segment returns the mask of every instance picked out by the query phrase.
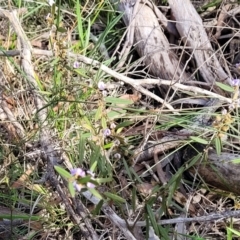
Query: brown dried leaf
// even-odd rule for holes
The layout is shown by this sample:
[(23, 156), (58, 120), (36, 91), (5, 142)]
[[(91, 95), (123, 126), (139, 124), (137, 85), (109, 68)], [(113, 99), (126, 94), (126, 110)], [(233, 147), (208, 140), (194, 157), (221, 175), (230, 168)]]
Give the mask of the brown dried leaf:
[(147, 196), (151, 194), (153, 189), (154, 185), (153, 185), (149, 183), (144, 183), (140, 184), (137, 184), (137, 190), (145, 196)]
[(35, 169), (31, 168), (29, 169), (24, 173), (22, 175), (19, 179), (12, 184), (12, 188), (18, 189), (19, 188), (26, 186), (26, 184), (29, 178), (29, 176), (33, 171)]

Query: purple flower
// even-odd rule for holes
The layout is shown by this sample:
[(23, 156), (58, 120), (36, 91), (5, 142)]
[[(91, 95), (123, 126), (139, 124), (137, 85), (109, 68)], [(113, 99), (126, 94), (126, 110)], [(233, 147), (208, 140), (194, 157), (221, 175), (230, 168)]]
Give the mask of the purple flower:
[(102, 91), (105, 89), (105, 83), (101, 81), (99, 82), (98, 83), (98, 89)]
[(79, 168), (73, 168), (75, 169), (71, 169), (70, 172), (72, 176), (81, 177), (85, 177), (86, 175), (85, 171), (83, 169)]
[(80, 63), (77, 61), (76, 60), (73, 64), (73, 68), (79, 68), (80, 67)]
[(235, 66), (236, 68), (240, 68), (240, 63), (236, 63)]
[(103, 130), (103, 133), (104, 137), (110, 136), (111, 134), (111, 130), (110, 129), (107, 129)]
[(80, 184), (79, 184), (75, 181), (74, 180), (73, 185), (74, 189), (79, 192), (80, 192), (82, 188)]
[(239, 86), (240, 84), (240, 79), (232, 79), (231, 82), (232, 86)]
[(87, 184), (88, 189), (89, 188), (95, 188), (95, 185), (93, 183), (89, 182)]

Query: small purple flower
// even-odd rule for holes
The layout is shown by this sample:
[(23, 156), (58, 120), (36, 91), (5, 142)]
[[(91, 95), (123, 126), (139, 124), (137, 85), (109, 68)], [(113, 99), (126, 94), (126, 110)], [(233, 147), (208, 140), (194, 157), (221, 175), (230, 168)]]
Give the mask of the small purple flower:
[(234, 86), (239, 86), (240, 84), (240, 79), (232, 79), (231, 81), (231, 85)]
[(111, 130), (110, 129), (107, 129), (103, 130), (103, 133), (104, 137), (110, 136), (111, 134)]
[(236, 63), (235, 66), (236, 68), (240, 68), (240, 63)]
[(72, 176), (81, 177), (85, 177), (86, 175), (85, 171), (83, 169), (79, 168), (74, 168), (76, 169), (71, 169), (70, 172)]
[(87, 184), (88, 189), (89, 188), (95, 188), (95, 185), (93, 183), (89, 182)]
[(74, 180), (73, 185), (74, 189), (79, 192), (80, 192), (82, 188), (80, 184), (79, 184), (75, 181)]
[(105, 83), (101, 81), (99, 82), (98, 83), (98, 89), (102, 91), (105, 89)]
[(80, 67), (80, 63), (77, 61), (76, 60), (73, 64), (73, 68), (79, 68)]

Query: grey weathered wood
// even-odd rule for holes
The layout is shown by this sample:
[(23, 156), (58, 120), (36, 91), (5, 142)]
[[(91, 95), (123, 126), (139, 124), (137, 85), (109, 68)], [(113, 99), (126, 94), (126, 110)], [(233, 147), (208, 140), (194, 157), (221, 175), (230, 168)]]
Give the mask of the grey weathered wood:
[(191, 170), (192, 174), (196, 174), (202, 178), (205, 182), (220, 189), (227, 190), (225, 191), (233, 192), (239, 195), (240, 193), (240, 165), (232, 162), (235, 159), (240, 159), (240, 154), (236, 154), (225, 152), (223, 152), (218, 156), (214, 150), (212, 150), (206, 155), (206, 159), (199, 160), (198, 164), (196, 164)]
[[(164, 16), (156, 7), (151, 1), (142, 1), (138, 4), (138, 8), (135, 15), (133, 15), (135, 4), (136, 1), (126, 1), (120, 1), (118, 7), (119, 11), (125, 12), (123, 18), (127, 26), (130, 26), (130, 31), (134, 31), (134, 40), (133, 44), (140, 55), (143, 59), (144, 64), (149, 67), (149, 71), (155, 76), (163, 79), (167, 79), (172, 80), (172, 79), (185, 81), (191, 77), (183, 70), (183, 66), (180, 62), (177, 55), (170, 49), (170, 45), (163, 31), (163, 27), (169, 29), (169, 31), (174, 32), (174, 28)], [(161, 18), (162, 22), (162, 26), (160, 25), (159, 18)], [(134, 24), (130, 23), (134, 20)], [(132, 44), (131, 42), (128, 44)]]
[(193, 50), (194, 57), (200, 72), (205, 81), (211, 85), (215, 85), (215, 81), (230, 83), (231, 79), (225, 72), (221, 66), (217, 58), (216, 52), (213, 51), (211, 44), (202, 23), (202, 20), (199, 15), (196, 11), (190, 0), (168, 0), (173, 15), (176, 20), (176, 26), (182, 38)]

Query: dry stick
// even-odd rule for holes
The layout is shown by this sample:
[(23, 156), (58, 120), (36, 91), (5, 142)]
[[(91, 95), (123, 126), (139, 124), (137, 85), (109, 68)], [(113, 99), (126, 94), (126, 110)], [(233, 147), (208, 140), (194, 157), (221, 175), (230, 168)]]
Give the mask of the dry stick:
[(166, 175), (162, 168), (161, 161), (159, 161), (158, 154), (154, 152), (154, 159), (157, 171), (157, 172), (159, 179), (163, 185), (167, 184)]
[[(129, 25), (126, 31), (127, 31), (127, 38), (125, 42), (122, 50), (119, 56), (120, 60), (116, 68), (119, 69), (121, 69), (125, 62), (133, 44), (134, 39), (135, 21), (135, 15), (137, 14), (139, 3), (139, 1), (136, 1), (134, 5), (129, 6), (125, 12), (124, 14), (126, 14), (130, 15), (130, 18)], [(131, 13), (132, 11), (133, 8), (133, 13)]]
[[(19, 138), (19, 140), (23, 140), (26, 137), (25, 132), (25, 131), (20, 123), (18, 122), (9, 108), (6, 102), (4, 101), (6, 100), (0, 100), (0, 106), (4, 113), (5, 113), (6, 119), (9, 119), (6, 121), (9, 121), (15, 128), (18, 136), (14, 136)], [(1, 97), (2, 99), (2, 96)]]
[[(135, 80), (115, 71), (108, 67), (104, 65), (98, 61), (92, 59), (79, 54), (69, 53), (69, 56), (72, 57), (77, 60), (86, 64), (91, 65), (100, 69), (111, 76), (115, 77), (115, 78), (124, 82), (130, 85), (138, 91), (152, 98), (161, 103), (175, 114), (180, 114), (168, 103), (167, 103), (161, 98), (157, 96), (151, 92), (139, 85), (137, 85)], [(40, 52), (37, 48), (32, 51), (36, 54), (43, 54), (47, 56), (51, 56), (53, 55), (52, 52), (45, 50), (41, 50)]]
[(214, 36), (217, 40), (221, 34), (221, 33), (223, 29), (224, 24), (224, 20), (227, 16), (228, 17), (227, 11), (230, 9), (231, 5), (232, 4), (227, 4), (223, 6), (222, 7), (220, 13), (218, 17), (216, 29), (216, 34), (215, 32)]
[[(111, 69), (97, 61), (84, 56), (70, 53), (70, 56), (77, 57), (78, 61), (80, 61), (86, 64), (89, 64), (95, 67), (97, 67), (110, 75), (132, 86), (137, 90), (142, 93), (153, 98), (153, 99), (157, 100), (162, 103), (163, 103), (164, 100), (158, 97), (142, 87), (141, 85), (146, 84), (158, 84), (171, 85), (171, 81), (167, 80), (158, 80), (154, 79), (140, 80), (136, 80), (123, 75)], [(215, 98), (228, 103), (232, 103), (232, 99), (224, 97), (218, 94), (205, 90), (201, 88), (190, 86), (186, 86), (182, 84), (178, 83), (176, 83), (171, 87), (173, 87), (188, 91), (195, 93), (198, 93), (205, 94), (210, 97)], [(172, 106), (170, 104), (166, 103), (165, 103), (168, 108), (168, 109), (173, 110)], [(176, 110), (174, 110), (175, 114)]]
[[(34, 72), (33, 67), (31, 61), (31, 52), (32, 48), (26, 35), (22, 28), (16, 13), (16, 11), (11, 12), (4, 10), (0, 9), (0, 15), (4, 15), (11, 23), (16, 33), (20, 40), (21, 48), (21, 64), (24, 71), (29, 84), (34, 90), (32, 90), (33, 95), (35, 104), (37, 111), (37, 116), (39, 120), (41, 126), (40, 135), (40, 140), (41, 146), (46, 157), (48, 161), (48, 165), (47, 166), (50, 179), (55, 177), (55, 173), (53, 168), (57, 163), (60, 159), (57, 155), (51, 140), (49, 133), (52, 131), (48, 128), (47, 115), (47, 110), (44, 106), (45, 102), (42, 97), (39, 93), (40, 92), (36, 81), (34, 76)], [(55, 181), (55, 185), (57, 188), (59, 194), (64, 201), (65, 205), (68, 210), (68, 212), (79, 226), (84, 233), (87, 230), (82, 226), (80, 218), (75, 214), (65, 193), (59, 192), (62, 190), (58, 186), (58, 181)], [(98, 236), (91, 225), (86, 221), (85, 222), (89, 233), (90, 239), (98, 240)]]
[[(116, 224), (122, 231), (127, 238), (128, 239), (132, 240), (136, 240), (136, 239), (128, 229), (129, 226), (126, 221), (121, 218), (114, 212), (110, 206), (104, 203), (101, 209), (110, 220)], [(88, 191), (84, 192), (81, 194), (84, 195), (86, 199), (87, 199), (95, 205), (97, 205), (98, 204), (100, 200), (93, 195)]]
[[(227, 211), (220, 213), (209, 214), (209, 215), (191, 218), (177, 218), (165, 220), (160, 220), (159, 219), (158, 224), (162, 225), (167, 224), (171, 224), (195, 221), (197, 222), (210, 221), (217, 220), (223, 218), (227, 218), (240, 216), (240, 210), (237, 211)], [(122, 227), (133, 226), (146, 226), (146, 222), (144, 221), (133, 222), (133, 221), (126, 221), (120, 218), (114, 214), (110, 211), (108, 211), (108, 206), (104, 205), (103, 206), (103, 210), (105, 214), (109, 216), (109, 218), (115, 219), (115, 222), (118, 222), (118, 225)], [(98, 204), (99, 200), (94, 196), (88, 193), (84, 192), (83, 195), (90, 201), (96, 205)], [(129, 238), (127, 239), (131, 239), (133, 238)]]
[[(236, 217), (240, 217), (240, 210), (236, 210), (238, 211), (227, 211), (219, 213), (215, 213), (204, 216), (189, 218), (181, 218), (183, 217), (171, 219), (165, 220), (159, 220), (158, 223), (162, 225), (167, 224), (185, 223), (190, 222), (197, 222), (212, 221), (221, 219), (226, 218)], [(145, 221), (140, 221), (135, 224), (138, 226), (146, 226), (146, 225)]]
[(159, 79), (141, 79), (137, 80), (136, 78), (136, 85), (156, 84), (158, 85), (162, 84), (165, 85), (172, 86), (172, 88), (190, 92), (194, 93), (195, 95), (198, 93), (201, 95), (205, 95), (211, 98), (215, 98), (227, 103), (231, 104), (234, 101), (230, 98), (228, 98), (204, 89), (202, 88), (192, 86), (188, 86), (180, 83), (176, 83), (172, 84), (171, 81), (167, 80)]
[[(183, 84), (179, 83), (176, 83), (172, 84), (172, 81), (174, 82), (178, 80), (172, 80), (173, 81), (168, 80), (160, 79), (134, 79), (127, 77), (122, 74), (115, 71), (103, 65), (99, 62), (95, 60), (89, 58), (82, 55), (75, 54), (71, 53), (69, 53), (71, 57), (77, 58), (81, 61), (87, 64), (93, 64), (93, 66), (99, 66), (99, 68), (115, 78), (133, 86), (134, 88), (138, 86), (145, 85), (155, 84), (159, 85), (161, 84), (165, 85), (170, 86), (175, 89), (178, 89), (194, 93), (194, 94), (198, 93), (202, 95), (203, 94), (209, 97), (215, 98), (223, 101), (230, 104), (233, 103), (233, 99), (225, 97), (207, 90), (197, 87), (191, 86), (187, 86)], [(52, 52), (47, 50), (45, 50), (33, 49), (33, 54), (38, 55), (53, 56)], [(155, 94), (152, 98), (160, 102), (161, 102), (165, 101), (163, 99), (159, 100), (159, 99)], [(14, 56), (20, 55), (18, 54), (21, 53), (17, 50), (11, 50), (14, 52)], [(3, 55), (7, 55), (12, 54), (7, 51), (3, 53)], [(148, 93), (145, 93), (146, 95), (151, 97), (153, 95), (148, 95)], [(173, 107), (167, 107), (171, 109)], [(139, 91), (143, 93), (140, 89)], [(2, 55), (0, 52), (0, 56)], [(143, 89), (147, 91), (149, 90)], [(178, 110), (173, 110), (176, 111)]]
[(193, 48), (205, 47), (207, 50), (203, 51), (197, 50), (193, 53), (198, 67), (201, 74), (205, 81), (209, 83), (210, 85), (214, 85), (216, 81), (226, 82), (230, 83), (231, 80), (222, 68), (217, 58), (216, 54), (212, 54), (213, 50), (210, 42), (207, 35), (202, 23), (202, 20), (190, 1), (191, 0), (168, 0), (169, 5), (171, 9), (173, 15), (176, 20), (176, 26), (183, 40), (187, 42), (187, 45)]

